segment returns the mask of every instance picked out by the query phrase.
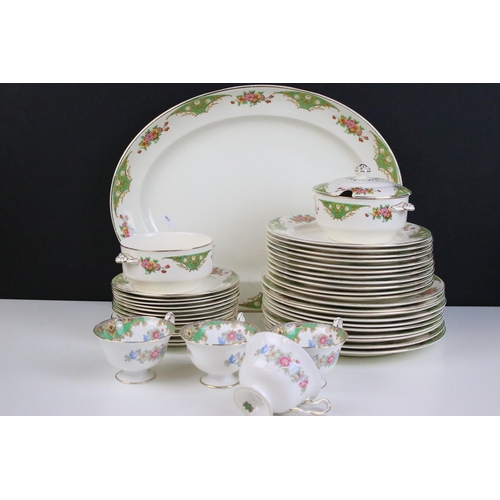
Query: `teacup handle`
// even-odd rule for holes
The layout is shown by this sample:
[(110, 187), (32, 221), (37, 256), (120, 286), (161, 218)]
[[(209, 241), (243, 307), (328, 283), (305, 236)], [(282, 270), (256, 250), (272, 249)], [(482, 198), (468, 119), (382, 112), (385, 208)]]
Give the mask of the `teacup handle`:
[(306, 404), (311, 405), (317, 405), (321, 403), (326, 403), (326, 410), (316, 411), (306, 410), (302, 408), (298, 407), (291, 408), (291, 412), (298, 412), (305, 413), (311, 415), (324, 415), (328, 413), (331, 409), (331, 403), (327, 398), (323, 398), (315, 401), (308, 398), (302, 404), (302, 405)]
[(246, 322), (244, 314), (242, 312), (238, 313), (238, 314), (236, 318), (236, 321), (239, 322), (245, 323)]
[(164, 318), (165, 321), (169, 322), (170, 321), (174, 326), (175, 324), (175, 316), (173, 312), (167, 312)]

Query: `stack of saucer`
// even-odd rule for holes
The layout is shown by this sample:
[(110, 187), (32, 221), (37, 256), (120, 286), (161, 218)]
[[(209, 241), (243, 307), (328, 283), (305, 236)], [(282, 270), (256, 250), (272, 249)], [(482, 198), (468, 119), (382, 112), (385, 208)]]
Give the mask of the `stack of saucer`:
[(139, 316), (164, 317), (167, 312), (174, 312), (176, 332), (172, 336), (168, 345), (186, 345), (177, 332), (184, 326), (190, 323), (203, 320), (224, 319), (232, 319), (237, 315), (240, 290), (240, 280), (238, 275), (231, 270), (214, 267), (211, 275), (204, 279), (201, 285), (195, 291), (173, 294), (160, 294), (148, 293), (137, 290), (127, 277), (123, 274), (116, 275), (111, 282), (113, 296), (112, 309), (119, 316)]
[(340, 316), (349, 335), (341, 354), (353, 356), (369, 356), (391, 354), (425, 347), (439, 340), (445, 333), (443, 314), (446, 301), (443, 281), (434, 274), (433, 239), (430, 230), (414, 224), (406, 224), (394, 238), (387, 243), (366, 245), (339, 243), (329, 240), (312, 215), (279, 217), (267, 224), (267, 271), (262, 278), (263, 290), (263, 311), (266, 327), (289, 321), (333, 322), (334, 318)]

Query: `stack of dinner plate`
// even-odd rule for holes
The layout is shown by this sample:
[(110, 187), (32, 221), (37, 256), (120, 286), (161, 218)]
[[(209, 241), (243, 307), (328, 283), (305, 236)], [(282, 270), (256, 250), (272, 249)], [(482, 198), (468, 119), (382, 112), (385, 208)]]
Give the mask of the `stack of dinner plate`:
[(169, 345), (184, 345), (185, 343), (178, 334), (179, 328), (193, 322), (216, 319), (233, 319), (237, 316), (240, 291), (240, 280), (238, 275), (231, 270), (215, 267), (211, 275), (204, 279), (203, 283), (195, 291), (178, 294), (158, 294), (139, 292), (123, 273), (114, 277), (111, 283), (113, 296), (112, 309), (117, 316), (141, 316), (164, 317), (167, 312), (173, 312), (175, 316), (176, 333), (172, 335)]
[(408, 224), (388, 243), (368, 245), (338, 243), (328, 239), (312, 215), (278, 217), (267, 224), (267, 272), (262, 276), (264, 322), (267, 328), (279, 323), (294, 321), (330, 323), (339, 315), (349, 336), (340, 354), (352, 356), (367, 356), (384, 355), (418, 349), (435, 343), (445, 334), (444, 311), (446, 301), (443, 281), (434, 274), (433, 239), (430, 230), (414, 224)]

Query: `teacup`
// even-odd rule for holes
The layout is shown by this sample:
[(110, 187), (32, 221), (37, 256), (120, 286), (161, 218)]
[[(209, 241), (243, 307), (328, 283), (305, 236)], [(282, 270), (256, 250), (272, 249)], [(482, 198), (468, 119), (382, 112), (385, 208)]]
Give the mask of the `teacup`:
[(212, 388), (226, 388), (236, 386), (239, 382), (237, 374), (245, 355), (245, 347), (248, 339), (259, 331), (259, 327), (246, 323), (243, 313), (239, 313), (235, 321), (227, 320), (214, 320), (189, 324), (180, 329), (179, 334), (186, 343), (188, 353), (192, 362), (197, 368), (205, 373), (200, 380), (206, 386)]
[[(240, 386), (235, 389), (234, 394), (235, 403), (244, 415), (255, 416), (267, 416), (295, 411), (303, 412), (309, 414), (326, 414), (331, 408), (331, 404), (327, 399), (313, 400), (318, 394), (321, 388), (321, 376), (315, 363), (302, 347), (284, 336), (273, 332), (259, 332), (247, 341), (246, 352), (239, 372)], [(326, 403), (326, 410), (320, 411), (314, 411), (308, 410), (303, 407), (305, 403), (314, 405)]]
[(119, 381), (128, 384), (134, 384), (143, 383), (153, 379), (156, 375), (150, 368), (156, 366), (163, 358), (172, 334), (175, 330), (175, 318), (173, 313), (169, 312), (164, 318), (148, 317), (143, 316), (137, 317), (117, 318), (106, 320), (96, 325), (93, 330), (100, 343), (104, 353), (109, 363), (120, 370), (115, 376)]
[(296, 343), (303, 348), (310, 356), (316, 364), (322, 377), (322, 387), (326, 386), (326, 381), (324, 377), (333, 369), (338, 360), (342, 346), (348, 338), (348, 334), (343, 328), (342, 318), (338, 317), (333, 320), (332, 324), (328, 324), (307, 322), (291, 322), (274, 326), (270, 331), (283, 335)]

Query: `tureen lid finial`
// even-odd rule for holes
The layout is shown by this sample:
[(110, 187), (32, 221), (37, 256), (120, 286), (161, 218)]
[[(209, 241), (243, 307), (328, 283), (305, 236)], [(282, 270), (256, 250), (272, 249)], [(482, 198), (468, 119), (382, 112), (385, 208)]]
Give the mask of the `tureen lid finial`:
[(371, 168), (365, 164), (360, 164), (355, 168), (355, 172), (358, 173), (369, 173), (371, 172)]

